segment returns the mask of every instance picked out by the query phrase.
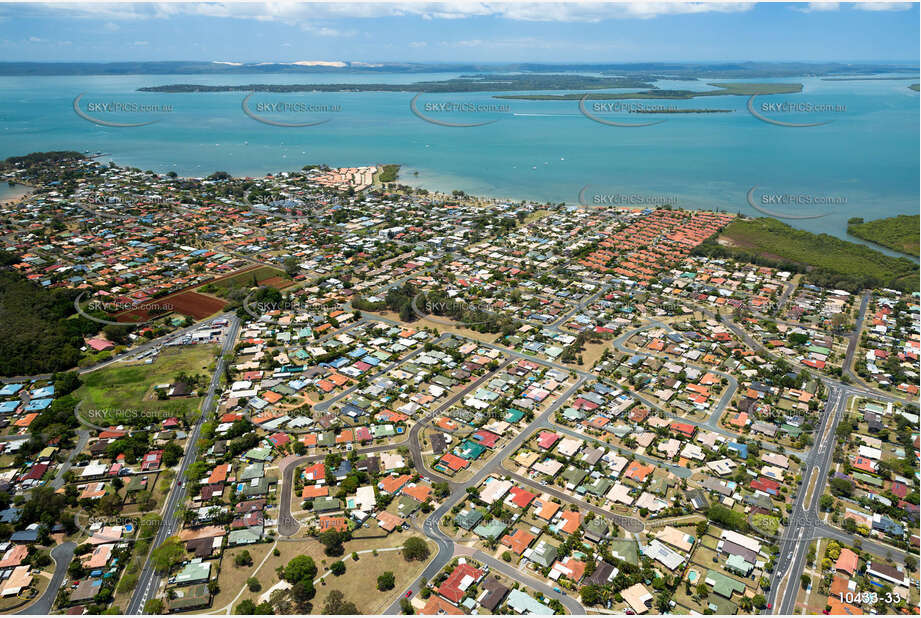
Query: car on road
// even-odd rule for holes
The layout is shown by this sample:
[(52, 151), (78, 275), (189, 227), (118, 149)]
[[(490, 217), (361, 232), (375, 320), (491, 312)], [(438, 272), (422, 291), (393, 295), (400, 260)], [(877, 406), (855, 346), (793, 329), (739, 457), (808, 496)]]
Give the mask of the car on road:
[(408, 590), (404, 593), (403, 598), (409, 598), (413, 595), (413, 591), (411, 589), (409, 590)]
[(766, 606), (768, 610), (771, 610), (773, 608), (773, 604), (768, 602)]

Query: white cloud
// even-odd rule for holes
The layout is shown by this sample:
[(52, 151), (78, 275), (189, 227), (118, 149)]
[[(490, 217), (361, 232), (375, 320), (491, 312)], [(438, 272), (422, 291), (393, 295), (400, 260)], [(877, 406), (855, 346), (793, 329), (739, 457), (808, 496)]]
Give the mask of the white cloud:
[(135, 41), (134, 44), (136, 46), (145, 46), (149, 45), (149, 42), (145, 40), (137, 40), (139, 41)]
[(407, 16), (416, 16), (425, 19), (462, 19), (474, 17), (493, 16), (519, 21), (597, 22), (610, 19), (646, 19), (664, 15), (737, 12), (750, 10), (755, 3), (707, 2), (650, 2), (604, 3), (546, 2), (512, 3), (472, 2), (461, 0), (447, 2), (343, 3), (299, 3), (289, 2), (255, 3), (176, 3), (164, 2), (152, 4), (74, 3), (60, 3), (52, 5), (35, 5), (39, 10), (43, 7), (60, 13), (64, 12), (84, 17), (101, 17), (111, 20), (134, 20), (189, 15), (285, 22), (295, 24), (305, 19), (316, 20), (342, 18), (356, 19)]
[(422, 48), (427, 47), (428, 43), (424, 41), (414, 41), (409, 43), (409, 47), (414, 48)]
[(810, 2), (805, 4), (798, 4), (793, 7), (793, 10), (804, 13), (837, 11), (840, 7), (840, 3), (836, 2)]
[(32, 36), (30, 36), (28, 40), (29, 42), (36, 43), (40, 43), (45, 42), (45, 39), (42, 39), (38, 37)]
[(302, 30), (317, 36), (332, 37), (349, 37), (357, 35), (357, 31), (353, 29), (345, 30), (310, 24), (301, 24), (300, 26)]
[(858, 3), (855, 3), (854, 8), (858, 10), (871, 11), (900, 11), (909, 10), (913, 5), (913, 3), (885, 2), (862, 2)]

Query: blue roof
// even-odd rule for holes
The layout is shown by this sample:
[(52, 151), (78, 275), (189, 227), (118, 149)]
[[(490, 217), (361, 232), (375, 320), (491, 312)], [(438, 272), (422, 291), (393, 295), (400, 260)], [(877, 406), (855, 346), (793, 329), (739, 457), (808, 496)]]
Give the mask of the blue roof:
[(54, 400), (50, 398), (45, 399), (32, 399), (25, 409), (25, 411), (32, 411), (43, 410), (50, 406), (53, 401)]
[(747, 445), (734, 442), (731, 441), (726, 444), (728, 449), (736, 451), (742, 458), (747, 459), (748, 455)]
[(12, 413), (19, 406), (21, 402), (14, 400), (0, 403), (0, 413)]
[(21, 384), (5, 384), (0, 390), (0, 396), (4, 396), (15, 395), (18, 391), (22, 389), (23, 385)]
[(50, 385), (35, 390), (30, 393), (30, 397), (33, 399), (39, 399), (43, 398), (50, 397), (54, 394), (54, 385)]

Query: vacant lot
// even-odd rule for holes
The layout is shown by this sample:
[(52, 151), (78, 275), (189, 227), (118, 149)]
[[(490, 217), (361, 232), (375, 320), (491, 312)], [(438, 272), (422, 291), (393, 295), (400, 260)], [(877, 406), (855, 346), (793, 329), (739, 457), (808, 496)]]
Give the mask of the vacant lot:
[[(425, 562), (407, 562), (403, 557), (401, 551), (380, 551), (377, 556), (370, 554), (361, 554), (357, 562), (353, 561), (349, 553), (343, 557), (347, 572), (340, 576), (329, 574), (317, 587), (317, 594), (313, 602), (315, 613), (321, 613), (327, 596), (331, 590), (340, 590), (347, 600), (354, 602), (362, 614), (380, 614), (414, 581), (424, 567)], [(386, 571), (394, 572), (395, 585), (393, 589), (382, 592), (377, 589), (377, 577)], [(433, 556), (436, 551), (435, 544), (428, 542)]]
[(157, 359), (150, 365), (141, 363), (128, 365), (118, 364), (82, 376), (83, 384), (74, 394), (81, 402), (80, 415), (95, 424), (104, 425), (104, 419), (119, 424), (130, 424), (135, 410), (141, 423), (150, 424), (151, 418), (139, 418), (148, 411), (152, 411), (149, 417), (164, 418), (171, 416), (182, 416), (185, 412), (198, 410), (200, 398), (192, 397), (169, 400), (158, 400), (154, 390), (155, 385), (173, 382), (176, 376), (182, 372), (188, 375), (203, 374), (210, 377), (217, 347), (201, 345), (162, 349)]

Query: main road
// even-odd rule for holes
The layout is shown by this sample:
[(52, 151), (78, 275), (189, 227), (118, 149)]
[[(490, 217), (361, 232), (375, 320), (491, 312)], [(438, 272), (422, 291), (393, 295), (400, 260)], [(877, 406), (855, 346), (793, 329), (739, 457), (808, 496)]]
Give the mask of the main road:
[[(219, 358), (206, 395), (202, 404), (199, 420), (188, 437), (186, 450), (162, 512), (164, 517), (155, 534), (150, 551), (158, 547), (178, 529), (179, 522), (175, 517), (176, 510), (183, 505), (187, 486), (183, 482), (186, 471), (196, 460), (198, 453), (197, 444), (203, 424), (210, 418), (216, 399), (216, 392), (226, 365), (229, 361), (228, 354), (233, 350), (240, 324), (239, 318), (232, 314), (228, 317), (229, 323)], [(150, 599), (156, 598), (161, 579), (154, 569), (150, 561), (150, 552), (148, 552), (135, 589), (124, 613), (131, 615), (143, 614), (143, 605)]]

